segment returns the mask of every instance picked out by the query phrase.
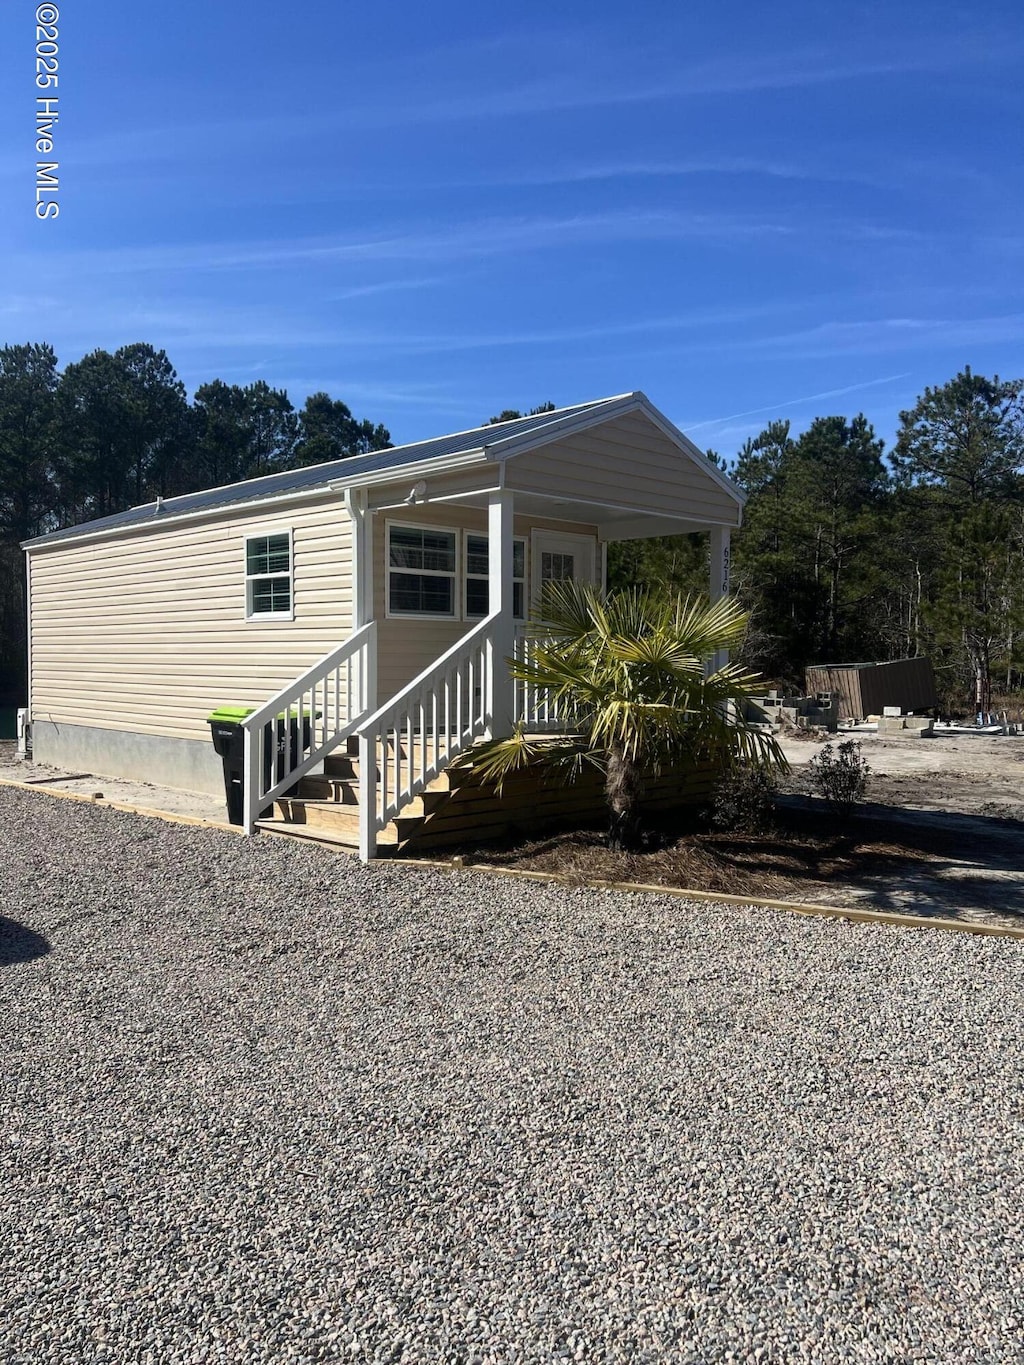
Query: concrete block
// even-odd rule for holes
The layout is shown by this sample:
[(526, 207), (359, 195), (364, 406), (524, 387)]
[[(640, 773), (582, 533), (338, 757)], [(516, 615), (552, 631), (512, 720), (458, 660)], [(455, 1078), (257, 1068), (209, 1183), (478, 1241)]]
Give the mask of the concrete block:
[(934, 733), (934, 720), (927, 717), (908, 715), (895, 716), (885, 715), (878, 719), (878, 735), (908, 739), (929, 736)]

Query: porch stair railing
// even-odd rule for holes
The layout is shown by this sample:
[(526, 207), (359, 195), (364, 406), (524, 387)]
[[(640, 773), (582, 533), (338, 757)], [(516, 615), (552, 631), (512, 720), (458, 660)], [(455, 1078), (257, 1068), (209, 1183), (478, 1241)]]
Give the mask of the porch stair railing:
[(246, 833), (252, 834), (261, 812), (353, 733), (375, 699), (376, 683), (376, 622), (363, 626), (242, 721), (244, 733), (244, 791), (243, 822)]
[(358, 783), (348, 787), (348, 810), (358, 817), (358, 846), (363, 860), (375, 858), (381, 833), (397, 822), (459, 755), (480, 739), (494, 736), (496, 715), (513, 720), (531, 733), (573, 729), (572, 720), (546, 690), (516, 680), (509, 695), (510, 708), (500, 700), (509, 682), (502, 660), (510, 645), (514, 660), (530, 659), (539, 640), (521, 632), (511, 643), (496, 612), (479, 622), (384, 705), (370, 711), (376, 697), (377, 627), (371, 621), (243, 720), (245, 765), (243, 821), (247, 832), (270, 825), (260, 816), (275, 803), (284, 814), (275, 823), (287, 829), (298, 811), (316, 806), (320, 798), (309, 783), (324, 784), (321, 778), (299, 781), (348, 742), (358, 739)]
[(371, 716), (359, 723), (360, 820), (359, 851), (364, 862), (375, 857), (378, 834), (467, 748), (491, 732), (492, 681), (498, 676), (496, 666), (499, 614), (486, 617)]

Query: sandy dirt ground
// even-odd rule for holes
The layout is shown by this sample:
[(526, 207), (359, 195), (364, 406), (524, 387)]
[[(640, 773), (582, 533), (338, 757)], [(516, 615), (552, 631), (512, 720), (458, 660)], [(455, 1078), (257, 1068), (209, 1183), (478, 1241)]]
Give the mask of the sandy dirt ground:
[[(827, 737), (833, 745), (850, 736), (861, 743), (861, 752), (870, 769), (868, 797), (872, 802), (924, 811), (942, 811), (1024, 821), (1024, 735), (934, 737), (904, 740), (867, 733)], [(781, 743), (793, 770), (785, 786), (788, 790), (810, 790), (806, 768), (824, 742), (788, 738)]]
[[(828, 903), (1024, 928), (1024, 736), (941, 736), (903, 740), (866, 733), (855, 735), (870, 770), (864, 813), (912, 826), (923, 824), (948, 836), (948, 857), (919, 865), (897, 879), (864, 878), (859, 885), (829, 891), (824, 899)], [(788, 738), (782, 745), (793, 768), (782, 789), (793, 794), (814, 793), (808, 766), (822, 743)], [(846, 736), (829, 737), (834, 744)]]
[[(923, 823), (948, 835), (949, 856), (916, 864), (903, 875), (861, 879), (856, 885), (825, 890), (814, 898), (828, 904), (897, 912), (1024, 928), (1024, 736), (966, 736), (900, 740), (867, 733), (856, 735), (871, 770), (864, 813), (912, 825)], [(17, 760), (14, 743), (0, 742), (0, 779), (185, 816), (213, 824), (227, 824), (224, 803), (205, 795), (80, 773), (71, 773)], [(792, 800), (813, 795), (808, 766), (824, 741), (785, 739), (782, 744), (792, 768), (782, 787)]]
[(71, 792), (88, 798), (129, 805), (192, 818), (212, 824), (228, 824), (225, 801), (202, 794), (121, 779), (100, 777), (81, 771), (69, 771), (31, 762), (18, 761), (15, 742), (0, 741), (0, 781), (16, 782), (48, 790)]

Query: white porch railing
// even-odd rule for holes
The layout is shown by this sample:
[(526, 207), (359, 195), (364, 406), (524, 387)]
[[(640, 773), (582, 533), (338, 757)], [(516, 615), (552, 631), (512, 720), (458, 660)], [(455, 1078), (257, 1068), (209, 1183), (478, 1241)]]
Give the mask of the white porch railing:
[(360, 777), (360, 855), (364, 861), (375, 857), (378, 834), (461, 752), (491, 731), (492, 681), (500, 675), (494, 655), (498, 613), (486, 617), (368, 719), (358, 725)]
[[(500, 616), (495, 613), (485, 618), (378, 710), (369, 713), (376, 689), (377, 623), (364, 626), (244, 720), (244, 828), (251, 834), (262, 811), (349, 736), (358, 733), (360, 768), (360, 853), (364, 860), (375, 856), (378, 834), (460, 754), (477, 740), (492, 735), (496, 688), (507, 684), (507, 673), (498, 655)], [(513, 718), (529, 732), (557, 731), (572, 728), (570, 716), (559, 710), (547, 690), (515, 681)], [(512, 646), (515, 659), (529, 659), (539, 641), (520, 633)]]
[[(561, 707), (548, 690), (517, 678), (514, 683), (515, 693), (515, 707), (514, 714), (517, 722), (527, 733), (563, 732), (574, 728), (572, 714)], [(530, 635), (524, 632), (517, 632), (514, 644), (514, 658), (517, 663), (532, 662), (537, 648), (551, 642)]]
[(376, 622), (365, 625), (244, 720), (244, 793), (243, 826), (250, 835), (261, 812), (354, 731), (375, 699), (376, 651)]

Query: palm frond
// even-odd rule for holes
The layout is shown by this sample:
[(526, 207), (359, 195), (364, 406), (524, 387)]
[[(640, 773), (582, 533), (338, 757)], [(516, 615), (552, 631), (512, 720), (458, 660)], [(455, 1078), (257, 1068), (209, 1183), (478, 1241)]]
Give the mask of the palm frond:
[(586, 741), (527, 738), (521, 733), (473, 751), (472, 764), (481, 775), (500, 782), (513, 773), (538, 762), (565, 772), (577, 771), (591, 762), (607, 770), (613, 755), (639, 766), (688, 757), (786, 765), (775, 737), (742, 722), (743, 704), (761, 681), (741, 665), (727, 664), (706, 674), (706, 661), (741, 644), (748, 620), (734, 600), (674, 599), (640, 587), (605, 596), (593, 585), (570, 581), (547, 586), (540, 613), (528, 628), (532, 643), (525, 656), (508, 662), (514, 677), (548, 698), (584, 735)]
[(469, 768), (484, 780), (495, 782), (499, 797), (506, 779), (539, 762), (550, 761), (559, 749), (577, 747), (571, 740), (527, 737), (520, 726), (511, 736), (476, 746), (460, 756), (456, 766)]
[(589, 635), (603, 616), (603, 605), (600, 593), (593, 585), (572, 580), (546, 584), (536, 619), (532, 620), (527, 629), (530, 634), (561, 639), (577, 640)]
[(572, 736), (542, 737), (527, 737), (520, 726), (512, 736), (476, 746), (462, 754), (452, 766), (470, 769), (483, 780), (495, 783), (496, 795), (501, 796), (506, 779), (531, 768), (546, 769), (552, 779), (560, 776), (570, 781), (575, 780), (588, 765), (604, 771), (603, 753)]

